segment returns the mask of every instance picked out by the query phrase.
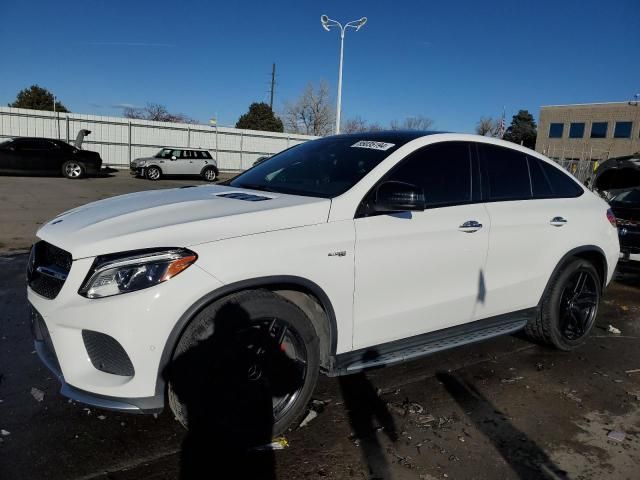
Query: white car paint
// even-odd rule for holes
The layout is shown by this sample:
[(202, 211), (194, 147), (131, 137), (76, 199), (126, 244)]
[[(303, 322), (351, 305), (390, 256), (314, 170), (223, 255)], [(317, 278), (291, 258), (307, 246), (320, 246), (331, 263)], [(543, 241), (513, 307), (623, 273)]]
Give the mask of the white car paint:
[[(200, 298), (228, 284), (264, 276), (283, 275), (300, 276), (318, 285), (327, 295), (336, 314), (338, 354), (537, 305), (550, 274), (564, 253), (584, 245), (596, 245), (605, 252), (608, 265), (607, 282), (611, 279), (619, 254), (617, 231), (606, 221), (606, 203), (588, 191), (576, 199), (537, 200), (485, 203), (355, 219), (355, 212), (363, 197), (385, 173), (409, 153), (431, 143), (454, 140), (490, 143), (522, 151), (548, 162), (546, 158), (526, 148), (491, 138), (457, 134), (439, 134), (416, 138), (391, 154), (348, 191), (332, 200), (208, 185), (194, 188), (148, 191), (98, 201), (62, 214), (43, 226), (36, 236), (71, 253), (74, 261), (68, 278), (55, 300), (49, 300), (28, 289), (28, 299), (44, 318), (58, 356), (65, 381), (79, 389), (112, 397), (153, 397), (162, 353), (174, 325), (185, 311)], [(187, 247), (199, 255), (196, 263), (175, 278), (145, 290), (99, 299), (86, 299), (77, 293), (96, 255), (155, 247)], [(125, 377), (100, 372), (91, 365), (81, 337), (82, 328), (107, 333), (123, 345), (135, 368), (135, 376)], [(219, 196), (234, 191), (268, 197), (267, 201), (246, 201)], [(474, 219), (484, 226), (475, 233), (460, 231), (460, 225)], [(560, 228), (549, 225), (549, 220), (559, 214), (570, 221)]]

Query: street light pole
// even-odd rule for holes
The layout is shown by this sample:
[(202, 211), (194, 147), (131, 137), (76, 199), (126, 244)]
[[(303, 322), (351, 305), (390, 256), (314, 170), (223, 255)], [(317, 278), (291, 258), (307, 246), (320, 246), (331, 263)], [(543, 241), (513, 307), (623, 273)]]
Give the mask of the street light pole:
[(335, 133), (340, 134), (341, 110), (342, 82), (344, 43), (345, 30), (348, 28), (354, 28), (357, 32), (367, 22), (367, 18), (365, 17), (349, 22), (343, 26), (340, 22), (331, 19), (326, 15), (321, 15), (321, 23), (323, 28), (328, 31), (333, 27), (338, 27), (340, 30), (340, 50), (339, 71), (338, 84), (337, 101), (336, 118)]
[(336, 120), (335, 133), (338, 134), (340, 133), (341, 118), (341, 107), (342, 85), (343, 56), (344, 46), (344, 28), (341, 28), (340, 37), (341, 41), (340, 46), (339, 74), (338, 78), (337, 101)]

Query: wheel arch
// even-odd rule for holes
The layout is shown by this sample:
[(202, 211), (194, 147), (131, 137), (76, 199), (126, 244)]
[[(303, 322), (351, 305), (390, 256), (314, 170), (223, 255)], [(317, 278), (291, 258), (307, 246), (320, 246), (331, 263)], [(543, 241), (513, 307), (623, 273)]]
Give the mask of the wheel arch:
[(321, 355), (320, 362), (321, 368), (329, 370), (331, 366), (331, 359), (336, 355), (337, 341), (337, 326), (335, 312), (329, 298), (322, 288), (315, 283), (303, 277), (278, 275), (263, 277), (240, 281), (225, 285), (203, 296), (188, 308), (175, 324), (165, 344), (161, 357), (156, 384), (156, 395), (164, 395), (166, 384), (163, 373), (170, 362), (176, 347), (186, 328), (199, 312), (212, 303), (240, 291), (258, 289), (266, 289), (280, 295), (298, 306), (310, 319), (319, 337)]
[(150, 168), (153, 167), (158, 168), (160, 171), (162, 175), (163, 171), (163, 170), (160, 165), (156, 163), (151, 163), (153, 164), (145, 165), (144, 168), (145, 170)]
[(608, 270), (608, 265), (605, 253), (600, 247), (593, 245), (584, 245), (573, 249), (566, 253), (560, 260), (550, 275), (544, 290), (540, 299), (539, 304), (541, 303), (548, 290), (553, 279), (559, 270), (573, 258), (582, 258), (589, 261), (594, 265), (600, 276), (602, 290), (606, 287)]
[(211, 168), (213, 168), (216, 173), (216, 176), (220, 175), (219, 174), (219, 170), (217, 166), (213, 164), (207, 164), (201, 169), (200, 174), (201, 175), (203, 175), (206, 169)]

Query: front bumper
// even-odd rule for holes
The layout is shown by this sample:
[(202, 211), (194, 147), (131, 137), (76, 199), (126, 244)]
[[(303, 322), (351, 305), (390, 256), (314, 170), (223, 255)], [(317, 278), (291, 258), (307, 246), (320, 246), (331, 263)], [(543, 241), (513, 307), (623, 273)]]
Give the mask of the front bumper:
[[(132, 412), (157, 412), (163, 408), (165, 390), (162, 375), (165, 348), (172, 348), (168, 341), (177, 322), (187, 308), (209, 292), (221, 286), (220, 282), (195, 265), (168, 281), (144, 290), (101, 299), (90, 299), (80, 296), (77, 292), (92, 263), (92, 258), (74, 260), (68, 277), (55, 299), (45, 298), (28, 287), (27, 295), (34, 312), (32, 322), (37, 354), (62, 383), (61, 393), (69, 398), (101, 408)], [(97, 362), (92, 353), (92, 345), (87, 337), (87, 332), (111, 337), (124, 350), (133, 367), (130, 373), (114, 373)]]
[(132, 413), (160, 413), (164, 406), (164, 394), (143, 398), (122, 398), (100, 395), (79, 389), (67, 383), (64, 378), (48, 329), (44, 320), (34, 307), (30, 304), (31, 327), (34, 340), (34, 347), (37, 354), (46, 367), (54, 374), (61, 384), (60, 393), (64, 396), (78, 402), (102, 409)]

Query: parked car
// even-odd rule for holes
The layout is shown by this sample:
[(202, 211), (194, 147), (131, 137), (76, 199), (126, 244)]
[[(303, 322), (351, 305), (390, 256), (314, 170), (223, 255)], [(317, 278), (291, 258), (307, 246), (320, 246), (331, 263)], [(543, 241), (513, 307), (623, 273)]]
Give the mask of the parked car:
[(216, 160), (212, 156), (209, 151), (201, 149), (185, 149), (163, 148), (155, 155), (156, 156), (136, 159), (131, 162), (130, 169), (132, 175), (143, 177), (153, 181), (158, 180), (163, 176), (183, 175), (200, 176), (205, 180), (209, 182), (214, 182), (217, 178), (219, 173)]
[(0, 173), (7, 174), (61, 175), (67, 178), (74, 179), (97, 175), (102, 165), (102, 159), (97, 152), (83, 150), (60, 140), (44, 138), (35, 138), (24, 137), (0, 141)]
[(617, 219), (620, 244), (621, 249), (619, 267), (621, 271), (640, 271), (640, 155), (635, 155), (609, 159), (600, 166), (594, 179), (594, 188), (604, 196), (610, 204)]
[(186, 426), (211, 414), (224, 418), (232, 410), (248, 417), (249, 430), (257, 414), (272, 423), (276, 436), (302, 419), (320, 372), (333, 376), (394, 364), (453, 347), (523, 330), (532, 338), (566, 351), (581, 345), (593, 327), (599, 303), (618, 261), (619, 245), (613, 214), (608, 204), (543, 155), (506, 141), (473, 135), (411, 131), (338, 135), (308, 142), (276, 155), (222, 185), (143, 192), (98, 201), (62, 214), (40, 227), (28, 262), (27, 283), (37, 353), (62, 382), (62, 395), (98, 407), (133, 412), (159, 412), (165, 405), (165, 393), (175, 416)]

